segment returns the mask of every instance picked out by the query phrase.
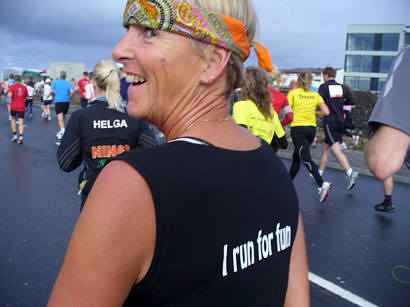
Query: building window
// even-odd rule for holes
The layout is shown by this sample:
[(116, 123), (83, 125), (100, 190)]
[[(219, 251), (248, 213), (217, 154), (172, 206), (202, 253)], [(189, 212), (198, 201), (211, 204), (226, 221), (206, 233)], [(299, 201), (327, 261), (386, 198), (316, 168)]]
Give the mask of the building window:
[(371, 88), (371, 78), (355, 77), (345, 77), (344, 83), (345, 83), (351, 87), (352, 89), (356, 90), (369, 91)]
[(379, 72), (382, 73), (388, 73), (393, 62), (394, 58), (393, 56), (381, 56), (380, 59), (380, 68)]
[(410, 33), (406, 33), (405, 36), (405, 45), (410, 45)]
[(354, 77), (345, 77), (344, 79), (344, 83), (348, 85), (353, 89), (355, 90), (368, 91), (381, 91), (383, 90), (386, 83), (386, 79), (384, 78), (376, 78)]
[(345, 71), (348, 72), (372, 72), (373, 58), (373, 56), (368, 56), (352, 55), (348, 55), (346, 56), (345, 65)]
[(399, 50), (399, 33), (376, 33), (348, 33), (347, 38), (346, 50), (367, 51), (395, 51)]
[(383, 33), (382, 36), (381, 49), (377, 49), (375, 50), (388, 51), (398, 51), (399, 49), (399, 34), (397, 33)]
[(373, 50), (375, 42), (375, 35), (371, 33), (351, 33), (347, 35), (347, 44), (346, 49), (349, 50)]
[(389, 56), (373, 56), (351, 55), (347, 55), (345, 61), (345, 71), (348, 72), (381, 73), (388, 73), (395, 57)]
[(379, 85), (379, 78), (371, 78), (370, 83), (370, 90), (373, 91), (378, 91)]
[(378, 91), (382, 91), (384, 88), (387, 80), (383, 78), (380, 78), (379, 80), (378, 87)]

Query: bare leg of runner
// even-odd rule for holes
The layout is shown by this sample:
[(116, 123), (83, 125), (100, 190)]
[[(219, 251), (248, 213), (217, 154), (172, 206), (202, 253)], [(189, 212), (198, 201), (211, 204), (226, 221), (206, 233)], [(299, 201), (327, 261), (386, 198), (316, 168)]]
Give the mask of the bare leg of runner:
[(63, 113), (59, 113), (58, 115), (57, 113), (57, 119), (60, 130), (60, 131), (64, 129), (65, 127), (65, 117)]
[(319, 170), (320, 173), (321, 171), (321, 175), (322, 175), (327, 165), (329, 159), (330, 149), (329, 145), (328, 144), (324, 142), (322, 145), (322, 155)]

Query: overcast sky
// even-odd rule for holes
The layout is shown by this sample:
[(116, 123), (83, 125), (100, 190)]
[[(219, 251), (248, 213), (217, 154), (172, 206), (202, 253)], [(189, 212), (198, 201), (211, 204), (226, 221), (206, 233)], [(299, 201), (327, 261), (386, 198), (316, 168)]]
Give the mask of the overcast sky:
[[(111, 51), (125, 33), (122, 23), (122, 15), (126, 0), (78, 0), (60, 1), (42, 0), (38, 1), (18, 0), (3, 0), (0, 12), (0, 68), (15, 67), (38, 69), (48, 69), (51, 61), (86, 62), (86, 69), (91, 70), (100, 59), (111, 59)], [(309, 1), (295, 0), (286, 1), (280, 0), (253, 0), (259, 20), (259, 29), (258, 38), (270, 51), (275, 64), (280, 68), (313, 67), (322, 67), (329, 65), (336, 67), (343, 67), (347, 24), (403, 24), (410, 25), (410, 0), (313, 0)], [(247, 63), (256, 63), (254, 56)]]

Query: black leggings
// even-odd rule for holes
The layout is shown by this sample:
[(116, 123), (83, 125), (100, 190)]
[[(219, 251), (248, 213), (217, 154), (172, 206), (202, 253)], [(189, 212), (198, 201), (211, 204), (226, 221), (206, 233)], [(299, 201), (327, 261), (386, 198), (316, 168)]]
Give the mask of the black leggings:
[(312, 160), (310, 150), (310, 145), (313, 141), (316, 133), (316, 127), (310, 126), (296, 126), (291, 128), (291, 136), (294, 146), (294, 150), (292, 160), (292, 164), (289, 171), (290, 176), (292, 181), (300, 169), (300, 160), (304, 163), (307, 169), (313, 176), (318, 186), (321, 187), (323, 183), (323, 179), (319, 173), (318, 168), (314, 161)]

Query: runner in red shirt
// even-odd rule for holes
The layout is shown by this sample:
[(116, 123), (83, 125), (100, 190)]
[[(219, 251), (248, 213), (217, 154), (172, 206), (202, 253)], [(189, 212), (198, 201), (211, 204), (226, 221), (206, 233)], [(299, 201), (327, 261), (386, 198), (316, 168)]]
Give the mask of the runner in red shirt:
[[(28, 92), (26, 86), (20, 84), (20, 76), (16, 75), (14, 78), (15, 83), (9, 87), (8, 93), (8, 97), (11, 98), (10, 113), (12, 118), (11, 121), (11, 127), (13, 134), (12, 142), (18, 142), (19, 144), (23, 144), (24, 121), (25, 109), (25, 101), (28, 96)], [(17, 137), (16, 130), (16, 118), (18, 119), (19, 129), (19, 137)]]
[(272, 106), (278, 115), (281, 121), (282, 126), (285, 126), (293, 121), (293, 111), (289, 104), (287, 99), (285, 95), (278, 90), (280, 88), (281, 80), (280, 72), (276, 66), (275, 66), (270, 74), (272, 79), (272, 84), (268, 87), (272, 97), (272, 103), (271, 101)]
[[(272, 96), (272, 101), (271, 103), (274, 109), (277, 113), (279, 115), (280, 115), (284, 114), (284, 118), (280, 120), (283, 127), (284, 126), (292, 122), (293, 120), (293, 113), (292, 108), (291, 108), (285, 95), (271, 87), (269, 87), (269, 90)], [(281, 114), (281, 110), (282, 111), (284, 112)]]
[(83, 78), (79, 80), (77, 86), (75, 90), (78, 91), (76, 90), (80, 89), (80, 96), (81, 104), (81, 108), (85, 108), (87, 105), (87, 100), (84, 95), (85, 93), (85, 87), (90, 81), (88, 77), (89, 76), (88, 72), (85, 71), (83, 74)]

